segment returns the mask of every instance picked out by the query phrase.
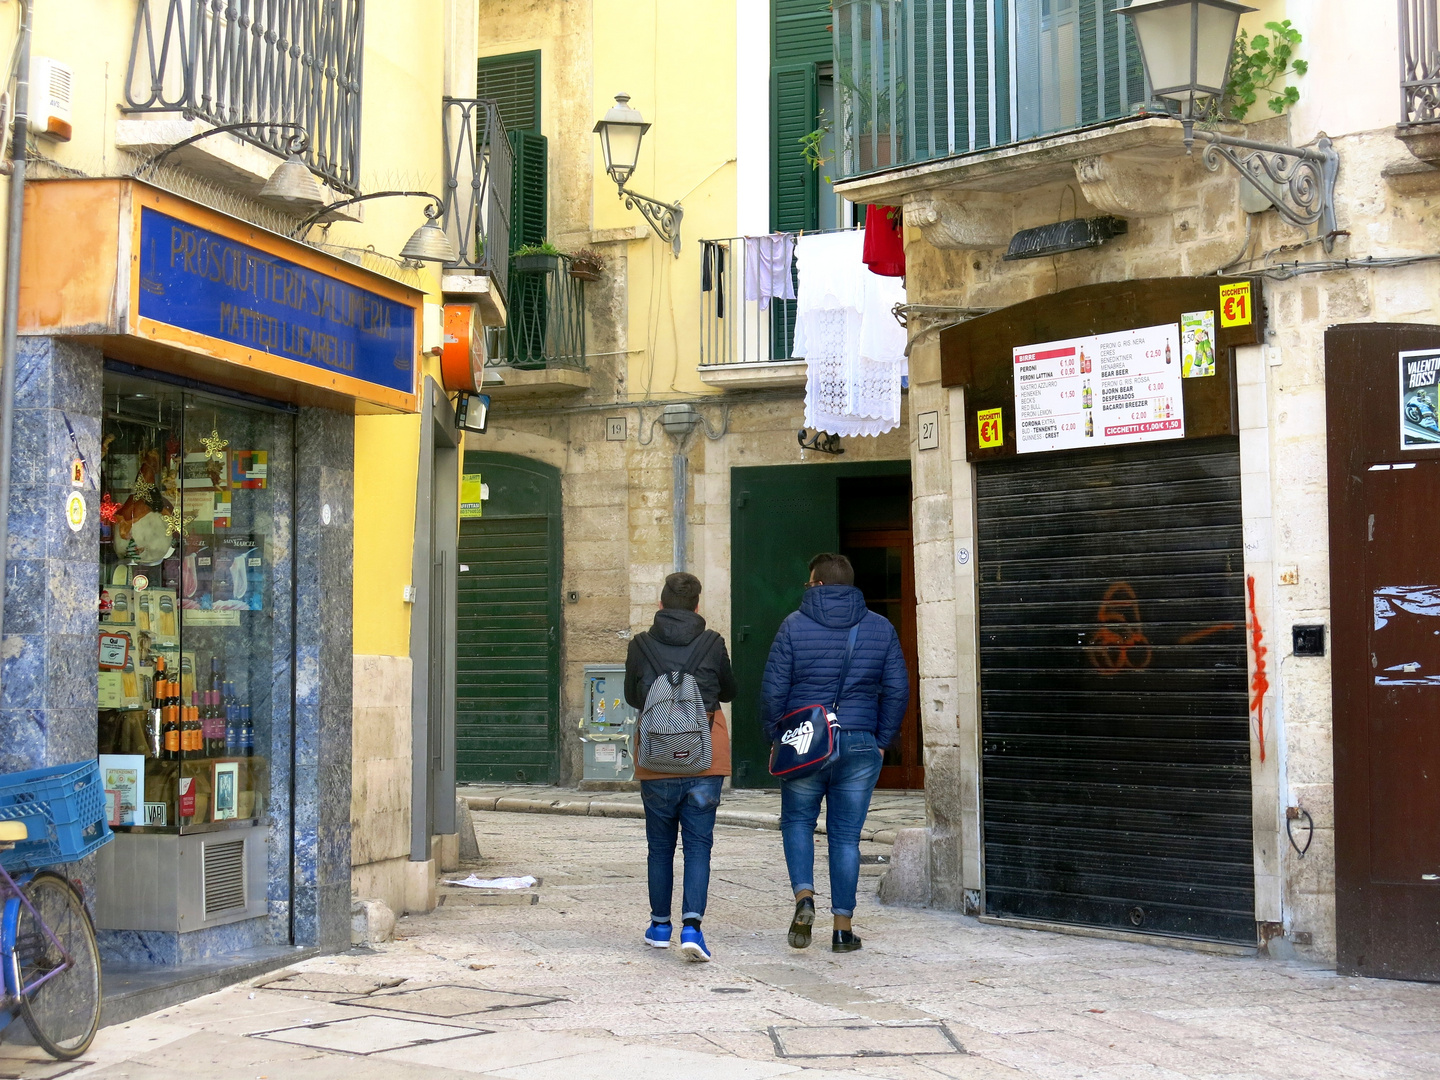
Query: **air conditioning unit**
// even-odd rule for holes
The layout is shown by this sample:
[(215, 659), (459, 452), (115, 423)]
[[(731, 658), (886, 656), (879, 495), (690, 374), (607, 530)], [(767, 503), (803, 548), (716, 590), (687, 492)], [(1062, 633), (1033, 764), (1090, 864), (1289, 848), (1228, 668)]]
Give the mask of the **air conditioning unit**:
[(44, 57), (37, 57), (32, 60), (30, 71), (29, 102), (29, 130), (35, 135), (68, 142), (72, 136), (73, 73), (71, 67), (59, 61)]

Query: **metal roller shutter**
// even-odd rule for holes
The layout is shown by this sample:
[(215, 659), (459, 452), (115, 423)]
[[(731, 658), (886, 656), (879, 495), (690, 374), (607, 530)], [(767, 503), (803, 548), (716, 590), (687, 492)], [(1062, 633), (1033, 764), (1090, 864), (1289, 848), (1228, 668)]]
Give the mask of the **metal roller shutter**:
[(552, 552), (552, 531), (558, 524), (548, 517), (467, 520), (461, 524), (458, 558), (465, 570), (459, 576), (455, 630), (457, 637), (457, 776), (460, 782), (549, 782), (555, 773), (553, 720), (558, 706), (558, 672), (553, 598), (558, 575)]
[(1243, 553), (1238, 443), (1222, 437), (989, 461), (977, 467), (985, 910), (987, 914), (1253, 944), (1255, 936)]

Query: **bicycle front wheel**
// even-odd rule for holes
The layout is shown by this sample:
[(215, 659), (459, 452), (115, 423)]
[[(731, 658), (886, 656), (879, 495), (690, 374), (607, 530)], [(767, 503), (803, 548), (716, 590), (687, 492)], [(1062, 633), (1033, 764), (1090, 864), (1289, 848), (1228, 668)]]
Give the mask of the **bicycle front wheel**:
[[(99, 955), (93, 925), (80, 894), (69, 881), (54, 872), (42, 871), (21, 889), (36, 913), (20, 905), (15, 947), (23, 986), (29, 987), (47, 975), (51, 976), (21, 999), (20, 1008), (23, 1019), (38, 1044), (53, 1057), (64, 1060), (79, 1056), (90, 1046), (99, 1024), (101, 1005), (101, 979)], [(67, 953), (71, 963), (64, 967)]]

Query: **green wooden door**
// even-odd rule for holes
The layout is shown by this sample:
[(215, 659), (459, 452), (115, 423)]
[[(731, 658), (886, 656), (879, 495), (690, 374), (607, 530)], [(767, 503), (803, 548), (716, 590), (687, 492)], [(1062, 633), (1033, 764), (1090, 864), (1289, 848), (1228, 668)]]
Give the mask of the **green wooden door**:
[(559, 651), (561, 518), (558, 470), (510, 454), (466, 453), (464, 472), (480, 474), (489, 491), (482, 518), (462, 521), (459, 537), (457, 607), (457, 781), (548, 782), (556, 775), (559, 698)]
[(839, 483), (842, 478), (908, 474), (908, 460), (839, 464), (732, 468), (732, 653), (737, 686), (732, 725), (733, 785), (737, 787), (766, 787), (778, 784), (768, 773), (769, 746), (760, 725), (760, 685), (769, 650), (782, 620), (799, 606), (813, 555), (840, 549)]

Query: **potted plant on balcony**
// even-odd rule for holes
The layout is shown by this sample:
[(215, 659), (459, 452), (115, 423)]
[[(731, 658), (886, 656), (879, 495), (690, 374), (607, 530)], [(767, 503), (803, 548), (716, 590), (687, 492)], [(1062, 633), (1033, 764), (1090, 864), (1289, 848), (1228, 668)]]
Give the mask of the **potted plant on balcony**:
[(568, 273), (571, 278), (582, 281), (595, 281), (599, 279), (605, 268), (606, 262), (604, 256), (592, 250), (583, 249), (571, 254), (568, 258)]
[(539, 244), (527, 244), (517, 249), (512, 257), (512, 269), (518, 271), (536, 271), (554, 273), (558, 268), (563, 254), (547, 241)]

